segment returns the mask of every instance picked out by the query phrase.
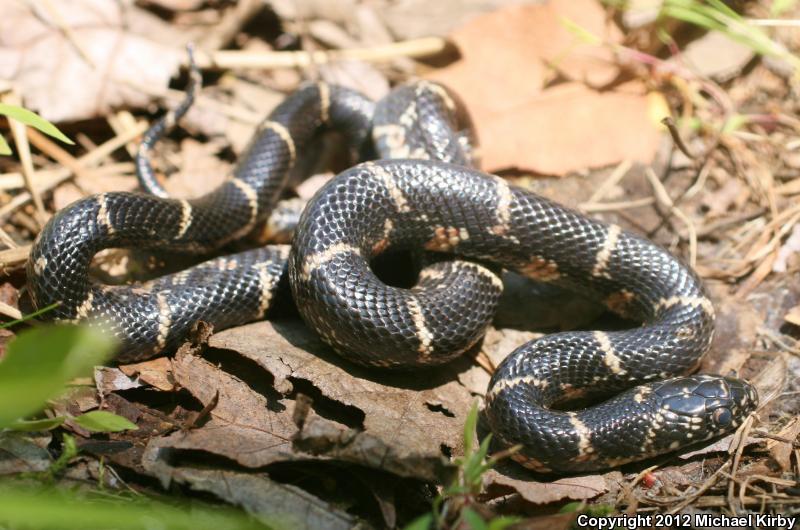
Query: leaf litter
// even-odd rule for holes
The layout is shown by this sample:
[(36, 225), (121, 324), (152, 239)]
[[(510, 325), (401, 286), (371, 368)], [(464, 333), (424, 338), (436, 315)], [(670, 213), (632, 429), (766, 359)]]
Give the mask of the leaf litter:
[[(30, 20), (34, 3), (12, 2), (0, 41), (0, 77), (14, 82), (30, 107), (57, 121), (107, 116), (113, 107), (129, 107), (139, 119), (152, 119), (150, 104), (164, 94), (173, 102), (181, 93), (166, 87), (183, 57), (182, 42), (211, 28), (209, 39), (230, 44), (236, 53), (264, 56), (297, 46), (300, 39), (327, 50), (391, 44), (400, 37), (447, 34), (461, 57), (452, 63), (420, 63), (400, 54), (382, 63), (340, 62), (319, 65), (319, 74), (376, 95), (414, 74), (445, 81), (464, 99), (474, 116), (482, 144), (484, 168), (598, 217), (645, 233), (685, 258), (695, 228), (698, 271), (705, 279), (718, 312), (718, 334), (701, 370), (754, 377), (762, 396), (772, 396), (747, 437), (732, 438), (670, 458), (606, 473), (564, 478), (538, 476), (505, 462), (486, 474), (481, 502), (499, 512), (533, 515), (569, 500), (612, 504), (619, 510), (675, 506), (692, 499), (699, 506), (736, 509), (783, 502), (788, 481), (775, 470), (796, 470), (797, 413), (800, 292), (790, 278), (798, 272), (797, 211), (791, 204), (799, 192), (796, 109), (788, 95), (789, 78), (775, 61), (753, 59), (748, 49), (724, 50), (727, 40), (711, 33), (697, 47), (653, 55), (627, 46), (655, 30), (650, 21), (623, 35), (611, 10), (596, 2), (441, 2), (449, 20), (419, 15), (421, 2), (371, 3), (274, 2), (283, 29), (267, 39), (248, 30), (225, 42), (230, 21), (246, 26), (244, 11), (222, 10), (201, 3), (160, 0), (159, 17), (137, 4), (124, 13), (90, 0), (69, 0)], [(471, 401), (480, 398), (493, 368), (516, 346), (543, 331), (586, 326), (597, 317), (595, 306), (583, 309), (580, 301), (560, 301), (566, 309), (550, 307), (564, 295), (546, 293), (543, 309), (525, 305), (534, 292), (507, 277), (508, 305), (518, 311), (499, 316), (481, 348), (449, 366), (411, 375), (374, 373), (342, 361), (296, 319), (257, 323), (213, 335), (205, 345), (188, 345), (176, 357), (97, 369), (95, 381), (79, 381), (51, 411), (56, 417), (108, 410), (137, 424), (138, 430), (95, 435), (70, 420), (57, 431), (72, 431), (86, 457), (75, 465), (75, 476), (97, 477), (97, 457), (147, 489), (146, 477), (217, 497), (261, 517), (286, 513), (289, 527), (352, 527), (370, 520), (391, 527), (426, 509), (431, 484), (446, 484), (454, 470), (450, 459), (463, 452), (461, 428)], [(211, 188), (245, 144), (257, 121), (306, 75), (290, 68), (261, 71), (237, 67), (209, 77), (196, 114), (182, 123), (189, 134), (209, 137), (164, 146), (156, 160), (176, 193), (195, 191), (193, 162), (208, 172), (203, 186)], [(100, 155), (97, 146), (109, 141), (125, 147), (134, 138), (128, 125), (113, 129), (98, 117), (87, 121), (68, 160), (31, 135), (42, 195), (54, 191), (52, 209), (85, 193), (133, 187), (129, 150)], [(20, 265), (38, 226), (19, 194), (27, 193), (15, 159), (1, 159), (0, 193), (16, 207), (4, 207), (0, 264), (9, 273), (1, 295), (5, 304), (19, 312)], [(11, 473), (46, 469), (55, 443), (50, 434), (4, 433), (0, 446), (0, 470)], [(698, 158), (692, 161), (664, 143), (658, 119), (667, 108), (680, 109), (686, 119), (679, 131)], [(639, 162), (652, 163), (670, 199), (690, 222), (674, 222), (675, 209), (664, 209)], [(546, 516), (527, 520), (531, 527), (565, 527), (572, 517)], [(53, 53), (43, 55), (44, 44), (19, 39), (23, 29), (35, 32)], [(307, 198), (327, 176), (321, 176), (298, 191)], [(546, 317), (537, 325), (522, 321), (519, 312)], [(709, 491), (697, 498), (696, 487), (713, 477)], [(63, 174), (63, 159), (80, 170), (73, 176)], [(311, 30), (296, 41), (293, 33), (308, 21)], [(723, 65), (715, 60), (718, 50), (732, 52)], [(52, 84), (40, 81), (55, 70)]]

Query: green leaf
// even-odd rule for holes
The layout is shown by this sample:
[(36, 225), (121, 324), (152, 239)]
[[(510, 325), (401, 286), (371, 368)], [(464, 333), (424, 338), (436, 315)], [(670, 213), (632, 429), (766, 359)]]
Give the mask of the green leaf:
[(468, 526), (471, 530), (488, 530), (487, 525), (481, 516), (476, 512), (470, 508), (467, 507), (462, 510), (461, 515), (462, 520), (466, 522)]
[(405, 526), (403, 530), (429, 530), (433, 521), (433, 516), (430, 512), (414, 519), (412, 522)]
[(475, 487), (480, 487), (481, 477), (484, 472), (492, 466), (484, 464), (491, 439), (491, 434), (489, 434), (483, 440), (479, 448), (469, 459), (465, 466), (463, 471), (466, 484)]
[(90, 374), (93, 366), (101, 363), (110, 357), (115, 347), (114, 337), (95, 328), (67, 325), (55, 325), (39, 327), (23, 331), (7, 346), (7, 355), (0, 363), (0, 429), (5, 427), (20, 419), (40, 411), (48, 400), (61, 394), (67, 382), (79, 376)]
[(519, 517), (509, 516), (499, 516), (501, 517), (496, 517), (491, 520), (488, 525), (488, 530), (502, 530), (523, 520)]
[[(148, 499), (116, 499), (110, 498), (92, 499), (69, 490), (46, 487), (24, 487), (12, 482), (0, 483), (0, 528), (28, 528), (40, 530), (140, 530), (145, 528), (179, 530), (264, 530), (268, 527), (255, 521), (243, 513), (223, 506), (209, 506), (196, 502), (186, 505), (175, 505)], [(275, 528), (288, 528), (285, 524), (275, 521)]]
[(571, 502), (564, 505), (559, 509), (558, 513), (573, 513), (579, 511), (585, 504), (579, 501), (575, 502)]
[(12, 151), (10, 147), (5, 139), (1, 134), (0, 137), (0, 155), (11, 155)]
[(72, 419), (73, 422), (83, 428), (93, 432), (118, 432), (126, 430), (134, 430), (138, 429), (137, 425), (123, 417), (110, 412), (98, 410), (89, 412), (76, 417)]
[(464, 429), (464, 454), (467, 455), (471, 454), (473, 443), (473, 436), (476, 431), (478, 415), (478, 407), (477, 402), (474, 402), (466, 418)]
[(53, 429), (63, 424), (66, 418), (62, 416), (59, 416), (54, 418), (49, 418), (34, 420), (18, 420), (9, 426), (11, 430), (28, 432), (37, 431), (44, 431)]
[(0, 113), (24, 124), (35, 128), (42, 132), (63, 142), (71, 145), (75, 144), (57, 128), (51, 123), (30, 110), (17, 106), (0, 103)]

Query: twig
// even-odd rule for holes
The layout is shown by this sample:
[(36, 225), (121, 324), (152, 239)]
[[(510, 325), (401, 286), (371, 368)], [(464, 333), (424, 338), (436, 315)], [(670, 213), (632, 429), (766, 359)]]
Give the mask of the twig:
[(34, 129), (30, 129), (28, 133), (31, 143), (41, 151), (55, 161), (68, 168), (71, 172), (77, 176), (83, 176), (86, 169), (78, 160), (65, 150)]
[[(782, 336), (778, 331), (763, 327), (757, 329), (757, 335), (767, 339), (787, 352), (800, 357), (800, 345), (796, 340)], [(790, 339), (793, 343), (788, 342)]]
[(680, 209), (676, 207), (665, 188), (652, 169), (648, 167), (645, 172), (647, 178), (653, 189), (655, 196), (659, 203), (669, 209), (671, 214), (678, 218), (685, 224), (688, 233), (689, 251), (689, 263), (692, 268), (696, 266), (697, 248), (697, 236), (694, 224)]
[[(42, 226), (46, 220), (47, 215), (44, 206), (43, 202), (35, 186), (35, 170), (33, 165), (27, 133), (27, 127), (22, 123), (10, 117), (7, 117), (21, 164), (26, 186), (32, 198), (37, 212), (37, 222)], [(21, 102), (13, 91), (8, 98), (12, 103), (17, 105)]]
[(14, 267), (26, 261), (30, 252), (31, 246), (29, 245), (0, 251), (0, 272), (4, 272), (9, 268)]
[(667, 513), (672, 514), (678, 513), (701, 496), (712, 487), (716, 484), (720, 477), (726, 470), (730, 466), (731, 462), (727, 461), (715, 472), (694, 492), (668, 511)]
[[(144, 132), (147, 128), (147, 123), (141, 122), (135, 127), (105, 142), (92, 151), (77, 159), (82, 166), (94, 166), (103, 160), (110, 154)], [(14, 197), (10, 202), (0, 208), (0, 222), (18, 208), (31, 200), (31, 194), (28, 192), (22, 192)], [(62, 168), (51, 181), (44, 184), (36, 189), (37, 192), (47, 191), (53, 188), (62, 182), (69, 179), (73, 174), (71, 170), (67, 168)]]
[(746, 22), (750, 25), (754, 26), (767, 27), (800, 27), (800, 20), (794, 19), (746, 19)]
[(6, 231), (0, 228), (0, 242), (1, 242), (11, 249), (17, 248), (19, 246), (10, 236)]
[(0, 301), (0, 314), (2, 314), (16, 320), (21, 319), (23, 315), (19, 310), (5, 303)]
[(794, 440), (759, 430), (752, 430), (751, 434), (758, 437), (766, 438), (785, 443), (791, 444), (793, 447), (800, 448), (800, 441)]
[(653, 205), (657, 200), (653, 197), (647, 197), (645, 198), (635, 199), (627, 201), (602, 203), (589, 203), (589, 202), (579, 205), (580, 210), (587, 213), (597, 213), (630, 209), (643, 207)]
[(733, 505), (734, 494), (736, 483), (736, 474), (738, 470), (741, 457), (754, 421), (754, 415), (750, 414), (736, 432), (729, 448), (729, 452), (733, 452), (734, 456), (730, 474), (732, 479), (728, 484), (728, 492), (727, 496), (730, 508), (735, 515), (738, 512)]
[(697, 158), (691, 152), (684, 142), (676, 126), (674, 120), (668, 116), (661, 120), (661, 123), (666, 126), (675, 144), (683, 154), (687, 156), (690, 160), (694, 160)]
[(239, 32), (258, 12), (264, 8), (264, 4), (262, 0), (241, 0), (225, 12), (220, 21), (203, 38), (199, 43), (200, 47), (206, 49), (217, 50), (227, 45)]
[[(94, 169), (85, 169), (85, 176), (92, 178), (99, 178), (113, 176), (133, 175), (136, 166), (131, 162), (119, 162), (104, 165)], [(65, 173), (70, 175), (70, 172), (61, 167), (50, 169), (43, 169), (36, 172), (40, 182), (37, 188), (41, 190), (45, 190), (51, 188), (50, 182), (62, 178)], [(0, 190), (13, 190), (26, 187), (22, 173), (14, 172), (0, 174)]]
[(359, 60), (371, 62), (384, 62), (399, 57), (408, 57), (415, 58), (436, 55), (447, 49), (448, 43), (445, 39), (438, 37), (427, 37), (366, 48), (356, 48), (326, 51), (306, 52), (302, 51), (260, 52), (223, 50), (207, 53), (197, 49), (197, 63), (200, 68), (230, 69), (235, 68), (276, 68), (307, 67), (313, 65), (345, 60)]
[(42, 3), (56, 27), (62, 32), (69, 43), (74, 47), (77, 52), (86, 63), (94, 69), (96, 66), (86, 50), (81, 44), (70, 26), (66, 22), (61, 14), (51, 2), (50, 0), (41, 0)]
[(609, 176), (597, 189), (592, 195), (584, 204), (589, 204), (596, 203), (602, 200), (611, 189), (613, 186), (617, 185), (628, 172), (632, 165), (632, 161), (630, 159), (626, 159), (619, 163)]

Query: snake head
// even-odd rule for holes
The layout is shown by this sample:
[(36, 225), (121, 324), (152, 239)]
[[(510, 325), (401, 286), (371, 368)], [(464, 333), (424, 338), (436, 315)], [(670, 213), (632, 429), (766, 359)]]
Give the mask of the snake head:
[(699, 441), (722, 435), (733, 430), (741, 424), (744, 420), (758, 405), (758, 395), (755, 388), (743, 380), (727, 377), (697, 375), (667, 380), (655, 387), (654, 392), (660, 399), (660, 414), (667, 422), (682, 427), (678, 430), (689, 434), (689, 440)]

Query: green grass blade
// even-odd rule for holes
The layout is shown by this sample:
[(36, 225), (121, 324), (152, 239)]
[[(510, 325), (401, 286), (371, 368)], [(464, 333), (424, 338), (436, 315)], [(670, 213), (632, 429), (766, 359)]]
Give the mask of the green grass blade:
[(51, 310), (58, 307), (59, 303), (57, 302), (50, 305), (29, 314), (22, 317), (22, 318), (8, 322), (0, 324), (0, 329), (8, 328), (34, 318)]
[(566, 17), (561, 17), (560, 20), (561, 25), (571, 33), (584, 42), (591, 45), (599, 45), (603, 42), (601, 38), (570, 19)]
[(196, 504), (189, 506), (178, 506), (152, 500), (90, 500), (73, 492), (42, 487), (36, 488), (27, 488), (0, 482), (0, 528), (35, 528), (39, 530), (138, 530), (146, 528), (178, 530), (263, 530), (267, 527), (254, 521), (243, 513), (219, 506), (207, 507)]
[(473, 436), (476, 431), (478, 416), (478, 409), (477, 402), (474, 402), (467, 416), (464, 427), (464, 455), (468, 457), (472, 450), (473, 444)]
[(24, 124), (35, 128), (42, 132), (63, 142), (72, 145), (75, 143), (65, 135), (51, 123), (30, 110), (17, 106), (0, 103), (0, 113)]

